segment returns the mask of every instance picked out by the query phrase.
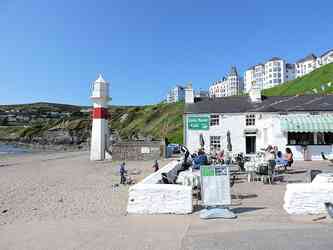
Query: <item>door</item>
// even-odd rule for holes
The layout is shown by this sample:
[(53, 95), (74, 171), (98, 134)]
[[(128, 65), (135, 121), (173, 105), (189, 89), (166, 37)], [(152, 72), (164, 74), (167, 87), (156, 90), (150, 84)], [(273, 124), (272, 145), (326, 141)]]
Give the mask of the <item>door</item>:
[(246, 154), (255, 154), (256, 152), (256, 136), (246, 136)]

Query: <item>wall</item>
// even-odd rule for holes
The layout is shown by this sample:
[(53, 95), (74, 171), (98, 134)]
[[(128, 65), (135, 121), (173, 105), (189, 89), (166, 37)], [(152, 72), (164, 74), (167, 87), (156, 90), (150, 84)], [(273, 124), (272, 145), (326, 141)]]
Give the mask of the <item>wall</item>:
[(126, 142), (118, 142), (112, 145), (112, 158), (115, 160), (155, 160), (160, 158), (164, 156), (164, 149), (165, 147), (162, 141), (128, 141)]

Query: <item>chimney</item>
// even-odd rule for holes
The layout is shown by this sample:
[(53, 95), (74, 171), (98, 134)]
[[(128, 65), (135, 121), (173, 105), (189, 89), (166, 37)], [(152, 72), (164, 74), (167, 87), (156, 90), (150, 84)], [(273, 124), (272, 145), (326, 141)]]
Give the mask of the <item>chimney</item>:
[(194, 94), (191, 82), (190, 84), (188, 84), (185, 88), (185, 103), (194, 103)]
[(261, 90), (258, 86), (254, 85), (253, 85), (250, 90), (249, 92), (249, 96), (252, 103), (253, 102), (260, 103), (262, 101)]

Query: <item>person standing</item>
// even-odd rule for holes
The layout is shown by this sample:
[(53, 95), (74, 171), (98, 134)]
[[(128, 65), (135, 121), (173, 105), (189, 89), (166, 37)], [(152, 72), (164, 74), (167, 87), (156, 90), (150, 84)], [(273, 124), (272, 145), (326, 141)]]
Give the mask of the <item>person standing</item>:
[(120, 166), (120, 171), (119, 169), (120, 177), (120, 184), (126, 184), (126, 179), (125, 175), (127, 172), (126, 168), (125, 168), (126, 166), (124, 161)]
[(157, 172), (159, 169), (159, 165), (157, 160), (155, 160), (155, 163), (153, 165), (154, 172)]

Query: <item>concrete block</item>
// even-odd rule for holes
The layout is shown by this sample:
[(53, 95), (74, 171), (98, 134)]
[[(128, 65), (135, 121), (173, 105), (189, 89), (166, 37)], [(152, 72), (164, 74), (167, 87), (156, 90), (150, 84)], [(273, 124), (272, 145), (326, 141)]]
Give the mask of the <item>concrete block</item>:
[(333, 183), (297, 183), (295, 184), (288, 184), (286, 192), (284, 198), (284, 208), (288, 214), (316, 214), (327, 213), (324, 205), (325, 202), (333, 202)]
[(159, 214), (163, 213), (184, 214), (192, 213), (192, 187), (172, 184), (158, 184), (158, 182), (161, 178), (161, 174), (174, 170), (181, 163), (178, 161), (173, 161), (168, 164), (155, 173), (150, 175), (140, 182), (129, 189), (129, 194), (127, 210), (128, 213), (143, 214)]

